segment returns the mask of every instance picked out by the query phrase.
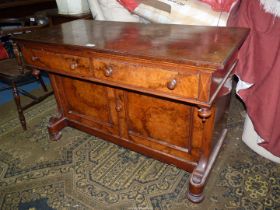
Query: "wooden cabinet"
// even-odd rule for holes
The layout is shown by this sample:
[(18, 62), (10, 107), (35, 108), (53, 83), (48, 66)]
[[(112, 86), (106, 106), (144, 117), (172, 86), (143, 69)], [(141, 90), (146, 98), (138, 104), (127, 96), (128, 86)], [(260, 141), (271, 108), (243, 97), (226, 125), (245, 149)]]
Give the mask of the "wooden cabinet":
[(105, 22), (83, 20), (78, 20), (30, 34), (20, 36), (16, 38), (27, 64), (33, 68), (48, 71), (56, 98), (60, 115), (56, 118), (51, 118), (48, 129), (51, 137), (56, 140), (60, 138), (62, 129), (66, 126), (71, 126), (117, 144), (167, 163), (172, 164), (191, 173), (188, 198), (194, 202), (200, 202), (203, 198), (202, 192), (209, 174), (226, 134), (226, 130), (224, 122), (231, 92), (230, 81), (235, 64), (238, 50), (248, 33), (247, 29), (188, 26)]

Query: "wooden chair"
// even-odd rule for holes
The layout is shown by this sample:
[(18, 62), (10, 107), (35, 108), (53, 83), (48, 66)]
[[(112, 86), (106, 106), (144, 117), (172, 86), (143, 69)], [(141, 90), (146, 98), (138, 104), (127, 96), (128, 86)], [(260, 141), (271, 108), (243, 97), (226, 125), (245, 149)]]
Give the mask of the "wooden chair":
[[(49, 92), (42, 78), (39, 70), (35, 70), (25, 65), (24, 60), (23, 60), (19, 49), (16, 43), (12, 43), (13, 49), (14, 57), (8, 59), (0, 60), (0, 81), (6, 84), (7, 87), (0, 89), (0, 91), (11, 89), (13, 93), (14, 100), (16, 104), (19, 117), (22, 127), (25, 131), (27, 129), (26, 122), (24, 115), (24, 111), (30, 107), (42, 101), (53, 93), (50, 90)], [(9, 20), (13, 23), (10, 25), (17, 26), (15, 27), (4, 27), (8, 30), (1, 30), (0, 35), (5, 36), (13, 36), (14, 34), (30, 32), (35, 29), (46, 26), (46, 23), (40, 25), (36, 24), (33, 28), (32, 25), (25, 26), (19, 27), (16, 23), (17, 19), (0, 19), (0, 27), (2, 22), (6, 26)], [(38, 81), (43, 89), (45, 93), (40, 96), (36, 96), (24, 90), (22, 86), (29, 83), (33, 82)], [(23, 106), (21, 102), (21, 95), (28, 96), (32, 101)], [(26, 21), (18, 20), (19, 23), (24, 23)]]

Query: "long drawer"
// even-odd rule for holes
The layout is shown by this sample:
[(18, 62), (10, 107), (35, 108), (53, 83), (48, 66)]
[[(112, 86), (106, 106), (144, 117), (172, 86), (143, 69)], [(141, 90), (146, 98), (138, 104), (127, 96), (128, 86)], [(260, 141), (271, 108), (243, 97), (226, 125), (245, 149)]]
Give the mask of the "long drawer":
[(179, 72), (174, 69), (169, 69), (172, 67), (158, 67), (155, 65), (151, 66), (151, 65), (139, 62), (130, 61), (114, 58), (107, 59), (106, 57), (101, 57), (94, 55), (86, 57), (79, 56), (63, 53), (51, 52), (46, 50), (23, 48), (23, 53), (27, 63), (35, 67), (58, 73), (82, 77), (107, 83), (123, 86), (128, 88), (145, 90), (149, 92), (161, 93), (191, 99), (197, 99), (199, 94), (200, 76), (198, 72), (190, 71)]

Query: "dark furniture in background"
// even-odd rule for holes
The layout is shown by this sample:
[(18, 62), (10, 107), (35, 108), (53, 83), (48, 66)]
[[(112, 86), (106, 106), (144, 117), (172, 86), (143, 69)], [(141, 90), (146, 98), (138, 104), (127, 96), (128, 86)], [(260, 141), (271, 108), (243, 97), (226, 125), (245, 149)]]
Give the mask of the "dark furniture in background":
[[(26, 122), (24, 115), (24, 111), (30, 107), (42, 101), (50, 95), (52, 94), (52, 91), (48, 91), (39, 71), (38, 70), (34, 71), (31, 67), (26, 66), (21, 54), (20, 50), (17, 45), (10, 40), (15, 34), (28, 33), (38, 30), (48, 25), (48, 20), (45, 18), (19, 18), (0, 19), (0, 34), (1, 38), (5, 37), (13, 46), (14, 57), (8, 58), (0, 61), (0, 81), (6, 84), (7, 87), (0, 89), (1, 92), (8, 89), (12, 90), (22, 128), (25, 130), (27, 129)], [(33, 82), (37, 80), (41, 85), (45, 93), (40, 96), (35, 96), (21, 88), (22, 85)], [(32, 99), (29, 103), (23, 106), (20, 97), (22, 95), (26, 96)]]
[(230, 77), (235, 66), (237, 53), (248, 33), (248, 29), (156, 24), (125, 23), (105, 21), (77, 20), (30, 34), (20, 36), (16, 39), (22, 49), (23, 55), (30, 67), (37, 69), (43, 69), (48, 72), (58, 105), (59, 117), (51, 119), (48, 127), (51, 138), (59, 140), (62, 128), (69, 126), (79, 129), (135, 151), (174, 165), (192, 173), (190, 177), (188, 197), (192, 202), (200, 202), (203, 198), (203, 191), (207, 178), (223, 142), (227, 132), (224, 121), (226, 117), (225, 113), (229, 104), (230, 92)]
[(93, 19), (92, 16), (93, 15), (89, 12), (90, 13), (78, 14), (59, 14), (57, 7), (56, 9), (51, 9), (40, 11), (36, 13), (35, 14), (39, 16), (44, 16), (48, 17), (50, 25), (56, 25), (67, 22), (79, 19)]
[(16, 18), (20, 17), (31, 16), (36, 12), (42, 10), (48, 9), (57, 8), (56, 1), (54, 0), (4, 0), (0, 1), (0, 18)]

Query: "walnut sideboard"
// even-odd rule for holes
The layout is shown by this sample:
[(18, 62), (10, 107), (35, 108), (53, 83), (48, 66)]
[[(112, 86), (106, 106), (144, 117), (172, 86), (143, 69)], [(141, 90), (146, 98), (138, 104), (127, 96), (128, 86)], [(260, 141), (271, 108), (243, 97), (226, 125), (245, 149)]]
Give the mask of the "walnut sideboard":
[(194, 202), (200, 202), (203, 198), (203, 191), (207, 178), (226, 135), (225, 120), (231, 92), (231, 76), (237, 61), (237, 53), (248, 33), (248, 29), (238, 28), (153, 24), (129, 23), (87, 20), (77, 20), (19, 36), (14, 38), (22, 52), (26, 64), (36, 69), (48, 71), (57, 102), (59, 115), (50, 119), (48, 128), (51, 138), (56, 140), (61, 137), (61, 131), (65, 126), (70, 126), (169, 164), (172, 164), (191, 173), (189, 184), (188, 198)]

